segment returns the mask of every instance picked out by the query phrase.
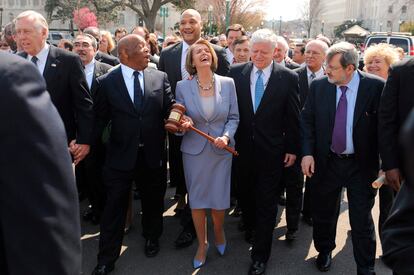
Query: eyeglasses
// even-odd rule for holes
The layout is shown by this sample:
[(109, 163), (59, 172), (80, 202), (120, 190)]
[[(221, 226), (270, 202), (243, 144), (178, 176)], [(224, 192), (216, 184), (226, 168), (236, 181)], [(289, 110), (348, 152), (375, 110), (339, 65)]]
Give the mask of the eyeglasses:
[(310, 55), (318, 56), (322, 54), (320, 52), (312, 51), (305, 51), (305, 54)]

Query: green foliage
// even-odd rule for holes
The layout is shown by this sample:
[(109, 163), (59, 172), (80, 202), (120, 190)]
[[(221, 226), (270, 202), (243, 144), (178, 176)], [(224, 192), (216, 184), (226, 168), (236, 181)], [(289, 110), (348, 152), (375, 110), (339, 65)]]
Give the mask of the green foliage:
[(195, 0), (172, 0), (171, 3), (175, 6), (178, 11), (183, 11), (190, 8), (194, 8), (195, 6)]
[(343, 32), (348, 29), (355, 25), (357, 25), (362, 26), (363, 22), (362, 20), (346, 20), (341, 24), (335, 27), (334, 28), (334, 34), (336, 38), (343, 38)]
[(401, 25), (400, 30), (402, 32), (410, 32), (413, 36), (414, 34), (414, 22), (410, 21), (412, 22), (406, 22)]

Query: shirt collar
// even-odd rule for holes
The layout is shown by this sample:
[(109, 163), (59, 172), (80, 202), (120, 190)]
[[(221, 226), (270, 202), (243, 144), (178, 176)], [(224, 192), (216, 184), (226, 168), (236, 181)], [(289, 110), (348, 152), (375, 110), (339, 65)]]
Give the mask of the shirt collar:
[[(121, 70), (123, 75), (131, 79), (134, 79), (134, 75), (132, 74), (136, 71), (135, 70), (123, 64), (121, 64)], [(143, 75), (143, 71), (137, 71), (140, 72), (141, 77)]]
[[(323, 76), (324, 75), (324, 71), (322, 65), (318, 71), (314, 73), (315, 75), (315, 77)], [(309, 68), (308, 66), (307, 68), (307, 73), (308, 77), (313, 73)]]
[[(40, 50), (40, 52), (36, 54), (37, 60), (44, 63), (46, 62), (49, 51), (49, 47), (50, 47), (48, 43), (45, 43), (44, 47)], [(28, 59), (30, 60), (33, 56), (28, 54)]]
[(89, 70), (88, 71), (94, 68), (95, 63), (95, 59), (93, 58), (92, 57), (92, 61), (85, 65), (85, 70)]
[(182, 46), (183, 53), (184, 52), (188, 51), (187, 50), (190, 46), (191, 45), (187, 44), (184, 40)]
[(337, 85), (337, 89), (338, 88), (341, 86), (347, 86), (347, 92), (356, 92), (358, 89), (360, 78), (358, 72), (359, 71), (354, 71), (353, 76), (351, 80), (348, 84), (344, 85)]
[[(273, 60), (268, 66), (263, 69), (262, 70), (263, 73), (266, 79), (267, 78), (270, 76), (272, 70), (273, 64)], [(255, 76), (256, 74), (256, 73), (259, 69), (255, 66), (253, 66), (253, 70), (252, 72)]]

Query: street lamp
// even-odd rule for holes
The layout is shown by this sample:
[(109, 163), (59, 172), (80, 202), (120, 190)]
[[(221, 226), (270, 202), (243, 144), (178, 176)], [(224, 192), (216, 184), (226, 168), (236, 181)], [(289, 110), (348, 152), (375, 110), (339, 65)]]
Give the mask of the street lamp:
[(226, 0), (226, 30), (227, 30), (230, 24), (230, 4), (231, 0)]
[(281, 31), (282, 27), (282, 16), (280, 16), (279, 32), (280, 37), (282, 34), (282, 29)]
[(382, 32), (382, 28), (383, 24), (381, 21), (379, 24), (380, 28), (380, 32)]
[(214, 6), (210, 5), (208, 7), (208, 14), (209, 30), (209, 35), (213, 34), (212, 33), (212, 15), (213, 7)]
[(164, 6), (161, 6), (160, 9), (160, 17), (164, 18), (163, 19), (163, 39), (165, 39), (166, 35), (166, 17), (168, 17), (169, 16), (168, 11), (168, 7)]
[(2, 32), (2, 21), (3, 13), (3, 9), (1, 6), (0, 11), (0, 32)]
[(323, 19), (321, 22), (321, 34), (324, 35), (324, 25), (325, 23)]

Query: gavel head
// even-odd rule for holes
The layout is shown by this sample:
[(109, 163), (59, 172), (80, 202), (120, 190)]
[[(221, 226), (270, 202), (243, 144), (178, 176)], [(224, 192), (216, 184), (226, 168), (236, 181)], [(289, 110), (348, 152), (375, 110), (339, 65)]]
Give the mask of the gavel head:
[(185, 106), (178, 103), (176, 103), (172, 105), (170, 114), (165, 125), (165, 129), (169, 132), (171, 133), (175, 133), (178, 131), (181, 124), (181, 121), (186, 109)]

